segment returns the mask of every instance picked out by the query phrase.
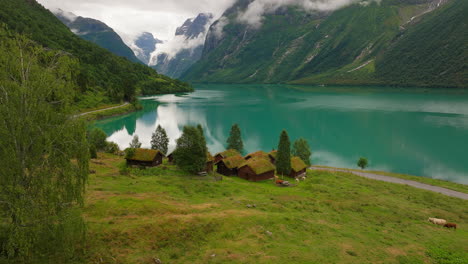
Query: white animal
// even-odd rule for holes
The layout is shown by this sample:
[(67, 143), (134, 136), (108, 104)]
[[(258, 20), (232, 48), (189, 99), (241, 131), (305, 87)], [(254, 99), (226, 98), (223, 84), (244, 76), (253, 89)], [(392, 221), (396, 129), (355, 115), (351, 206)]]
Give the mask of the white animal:
[(442, 226), (446, 224), (448, 222), (444, 219), (432, 218), (429, 218), (428, 221), (434, 224), (440, 225)]

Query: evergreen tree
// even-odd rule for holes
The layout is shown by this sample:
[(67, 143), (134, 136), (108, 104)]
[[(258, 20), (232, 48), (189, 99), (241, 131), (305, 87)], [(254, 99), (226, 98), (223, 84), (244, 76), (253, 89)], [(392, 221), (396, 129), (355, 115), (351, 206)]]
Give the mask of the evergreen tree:
[(199, 124), (198, 123), (197, 128), (201, 136), (201, 144), (205, 147), (206, 151), (208, 151), (207, 146), (206, 139), (204, 135), (204, 131), (201, 125)]
[(132, 141), (129, 146), (129, 148), (134, 149), (141, 148), (142, 144), (143, 143), (140, 143), (138, 135), (135, 135), (132, 140)]
[(177, 144), (176, 149), (174, 152), (174, 160), (176, 165), (182, 169), (191, 173), (197, 173), (204, 170), (206, 165), (207, 149), (203, 136), (200, 131), (200, 129), (192, 126), (185, 126), (183, 130), (182, 136), (177, 140)]
[(239, 128), (238, 124), (234, 124), (231, 129), (229, 138), (227, 140), (227, 145), (228, 143), (227, 149), (234, 149), (238, 151), (239, 153), (243, 153), (243, 148), (244, 148), (242, 139), (241, 134), (240, 128)]
[(289, 136), (285, 130), (283, 130), (280, 136), (276, 162), (277, 172), (282, 175), (289, 175), (291, 171), (291, 155), (290, 148), (291, 150)]
[(208, 154), (208, 150), (205, 136), (204, 135), (204, 131), (201, 125), (199, 124), (198, 123), (197, 128), (200, 134), (201, 145), (203, 146), (205, 154), (205, 164), (204, 169), (206, 169), (206, 165)]
[(295, 141), (294, 140), (292, 152), (293, 156), (296, 156), (300, 158), (309, 166), (311, 165), (310, 161), (311, 151), (307, 141), (305, 139), (301, 138), (300, 138)]
[(26, 38), (8, 33), (0, 27), (0, 192), (0, 255), (7, 256), (11, 263), (63, 263), (74, 256), (75, 250), (84, 239), (84, 224), (80, 211), (83, 204), (83, 197), (88, 176), (89, 148), (86, 137), (86, 123), (70, 117), (75, 85), (72, 80), (73, 67), (78, 62), (63, 53), (44, 49)]
[(159, 124), (156, 130), (152, 135), (151, 146), (152, 150), (157, 150), (161, 151), (164, 155), (166, 155), (168, 150), (169, 139), (165, 130)]

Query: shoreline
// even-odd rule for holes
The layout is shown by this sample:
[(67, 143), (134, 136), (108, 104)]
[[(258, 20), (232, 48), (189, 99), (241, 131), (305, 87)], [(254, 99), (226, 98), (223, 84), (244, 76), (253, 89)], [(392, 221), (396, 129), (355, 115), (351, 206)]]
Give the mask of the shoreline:
[(93, 121), (100, 120), (117, 116), (125, 115), (126, 114), (137, 111), (141, 109), (141, 107), (137, 107), (127, 102), (123, 104), (118, 106), (114, 106), (97, 110), (82, 113), (74, 115), (73, 117), (79, 118), (84, 120), (87, 121)]

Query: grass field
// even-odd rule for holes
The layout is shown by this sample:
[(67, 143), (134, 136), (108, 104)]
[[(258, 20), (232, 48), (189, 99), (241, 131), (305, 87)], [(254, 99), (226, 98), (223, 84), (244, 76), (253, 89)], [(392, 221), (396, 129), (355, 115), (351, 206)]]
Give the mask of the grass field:
[[(379, 171), (366, 170), (352, 169), (348, 169), (344, 168), (344, 170), (354, 171), (359, 172), (371, 173), (385, 176), (389, 176), (402, 179), (415, 181), (436, 186), (438, 186), (457, 191), (465, 193), (468, 193), (468, 185), (453, 182), (442, 180), (425, 177), (419, 176), (410, 175), (387, 172)], [(318, 166), (316, 167), (327, 168), (335, 169), (337, 168), (326, 166)]]
[[(215, 181), (213, 176), (189, 176), (170, 165), (144, 170), (124, 170), (122, 157), (99, 153), (100, 158), (92, 161), (92, 168), (96, 173), (90, 175), (85, 212), (85, 217), (88, 223), (88, 243), (85, 263), (155, 263), (154, 259), (159, 259), (164, 263), (468, 263), (468, 201), (442, 195), (405, 186), (370, 180), (346, 173), (308, 172), (308, 179), (295, 187), (283, 188), (277, 187), (270, 181), (254, 183), (234, 177), (224, 177), (222, 181)], [(444, 218), (459, 225), (459, 230), (453, 231), (427, 223), (428, 216)]]

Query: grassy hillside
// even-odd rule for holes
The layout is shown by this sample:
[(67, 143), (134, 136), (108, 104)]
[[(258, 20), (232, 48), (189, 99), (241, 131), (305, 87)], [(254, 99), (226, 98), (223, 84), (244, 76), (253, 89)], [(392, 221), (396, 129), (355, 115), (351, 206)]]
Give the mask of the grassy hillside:
[(139, 93), (154, 94), (172, 92), (190, 91), (192, 88), (187, 84), (156, 73), (153, 69), (138, 63), (133, 63), (124, 58), (117, 56), (106, 50), (75, 35), (51, 13), (34, 0), (0, 0), (0, 23), (4, 23), (10, 31), (23, 34), (47, 48), (64, 51), (71, 54), (79, 60), (79, 65), (73, 75), (79, 88), (79, 93), (76, 99), (80, 108), (93, 107), (111, 102), (130, 101)]
[[(410, 180), (431, 185), (437, 186), (456, 191), (464, 193), (468, 193), (468, 185), (442, 180), (425, 177), (403, 174), (388, 172), (383, 171), (379, 171), (365, 170), (364, 172), (369, 173), (373, 173), (378, 175), (389, 176), (396, 178), (402, 178), (400, 179)], [(364, 170), (345, 168), (339, 168), (327, 166), (315, 166), (318, 167), (332, 169), (338, 169), (357, 172), (362, 172)]]
[[(85, 263), (155, 263), (153, 259), (160, 259), (164, 263), (466, 263), (468, 248), (468, 202), (434, 193), (405, 186), (374, 181), (343, 173), (308, 172), (308, 179), (295, 187), (285, 188), (277, 187), (269, 181), (255, 183), (236, 178), (224, 177), (222, 181), (214, 181), (212, 176), (202, 177), (189, 176), (170, 165), (144, 170), (119, 170), (124, 158), (100, 153), (100, 159), (92, 161), (92, 169), (97, 172), (90, 177), (85, 213), (89, 232)], [(456, 232), (426, 222), (428, 217), (441, 217), (457, 223), (460, 227)]]
[(231, 10), (223, 15), (229, 22), (224, 28), (223, 38), (216, 37), (214, 26), (207, 38), (203, 58), (183, 75), (183, 79), (200, 82), (255, 83), (281, 83), (290, 82), (300, 84), (367, 84), (466, 87), (467, 79), (467, 70), (463, 66), (467, 55), (463, 48), (466, 43), (466, 19), (463, 15), (467, 10), (466, 1), (452, 0), (435, 11), (426, 13), (438, 4), (431, 0), (385, 0), (365, 5), (355, 4), (330, 13), (307, 13), (292, 7), (286, 8), (266, 16), (261, 27), (255, 29), (239, 22), (237, 17), (243, 5)]

